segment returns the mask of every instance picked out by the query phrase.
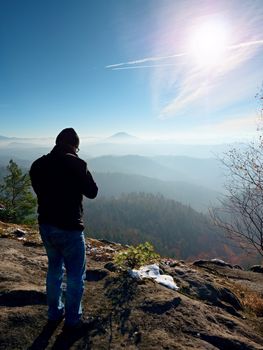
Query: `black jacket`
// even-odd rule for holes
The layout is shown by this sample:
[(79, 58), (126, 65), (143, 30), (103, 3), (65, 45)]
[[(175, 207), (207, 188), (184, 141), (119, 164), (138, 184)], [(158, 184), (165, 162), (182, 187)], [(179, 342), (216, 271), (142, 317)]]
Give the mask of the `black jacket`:
[(83, 230), (84, 228), (82, 217), (83, 215), (83, 207), (82, 205), (83, 195), (91, 199), (97, 197), (98, 188), (87, 168), (86, 162), (79, 158), (76, 154), (68, 152), (68, 148), (63, 146), (55, 146), (49, 154), (45, 155), (33, 162), (30, 171), (30, 176), (33, 188), (38, 197), (38, 219), (40, 224), (50, 224), (66, 230)]

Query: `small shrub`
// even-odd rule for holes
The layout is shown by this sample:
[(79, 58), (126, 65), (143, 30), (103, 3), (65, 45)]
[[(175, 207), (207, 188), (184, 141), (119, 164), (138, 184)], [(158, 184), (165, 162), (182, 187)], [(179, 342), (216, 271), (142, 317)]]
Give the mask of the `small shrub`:
[(123, 269), (128, 269), (139, 268), (139, 267), (144, 265), (153, 263), (158, 261), (160, 257), (154, 250), (154, 249), (153, 245), (148, 242), (144, 242), (146, 243), (140, 244), (136, 247), (132, 246), (125, 250), (116, 253), (114, 259), (114, 263), (116, 264)]

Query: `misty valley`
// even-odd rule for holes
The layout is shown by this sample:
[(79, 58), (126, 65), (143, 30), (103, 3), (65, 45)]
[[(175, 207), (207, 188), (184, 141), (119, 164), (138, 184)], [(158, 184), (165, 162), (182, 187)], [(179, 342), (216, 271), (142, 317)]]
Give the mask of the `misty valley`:
[[(163, 255), (180, 259), (191, 260), (205, 258), (217, 258), (224, 259), (233, 264), (246, 264), (259, 262), (259, 256), (249, 256), (225, 237), (223, 230), (213, 225), (209, 212), (210, 208), (220, 205), (219, 200), (224, 192), (225, 173), (221, 163), (216, 157), (209, 157), (205, 158), (179, 155), (159, 155), (154, 154), (150, 156), (131, 154), (129, 155), (105, 155), (94, 157), (82, 156), (87, 162), (89, 169), (93, 174), (99, 188), (98, 198), (94, 201), (84, 200), (84, 219), (87, 237), (101, 238), (116, 242), (135, 245), (147, 241), (151, 242), (159, 253)], [(6, 175), (6, 165), (11, 156), (27, 172), (33, 159), (48, 152), (48, 148), (41, 148), (29, 146), (23, 148), (12, 145), (12, 152), (7, 148), (0, 149), (0, 180)]]

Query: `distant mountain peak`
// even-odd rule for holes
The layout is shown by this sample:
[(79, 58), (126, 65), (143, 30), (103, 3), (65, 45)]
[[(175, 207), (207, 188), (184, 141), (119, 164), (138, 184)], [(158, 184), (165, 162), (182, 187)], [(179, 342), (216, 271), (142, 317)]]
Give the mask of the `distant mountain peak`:
[(107, 137), (105, 141), (114, 144), (134, 144), (140, 141), (141, 140), (137, 137), (127, 133), (128, 132), (121, 131), (114, 134), (109, 137)]
[(118, 132), (114, 134), (109, 137), (108, 136), (108, 140), (112, 140), (119, 141), (128, 140), (126, 141), (131, 140), (129, 141), (134, 140), (135, 140), (138, 138), (134, 136), (125, 132)]

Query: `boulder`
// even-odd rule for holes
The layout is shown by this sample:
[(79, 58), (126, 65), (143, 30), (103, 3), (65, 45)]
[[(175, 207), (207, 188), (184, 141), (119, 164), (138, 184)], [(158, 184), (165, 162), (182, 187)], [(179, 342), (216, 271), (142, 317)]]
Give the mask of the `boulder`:
[(263, 273), (263, 266), (261, 265), (254, 265), (250, 267), (250, 271), (256, 272), (259, 273)]

